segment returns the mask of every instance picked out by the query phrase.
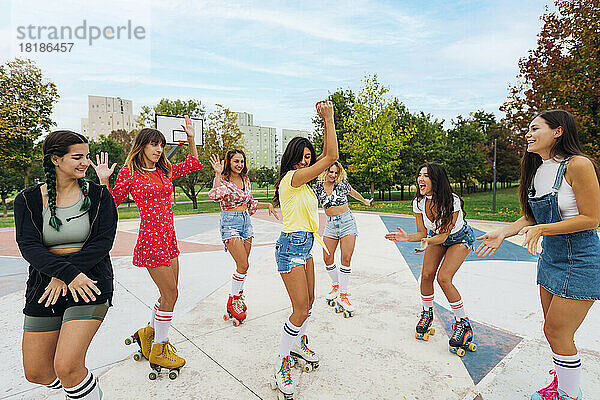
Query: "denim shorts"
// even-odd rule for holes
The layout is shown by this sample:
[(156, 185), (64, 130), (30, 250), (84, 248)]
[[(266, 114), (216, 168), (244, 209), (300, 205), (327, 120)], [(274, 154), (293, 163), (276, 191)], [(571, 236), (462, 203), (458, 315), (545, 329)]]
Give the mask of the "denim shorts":
[(325, 237), (336, 239), (340, 239), (345, 236), (350, 235), (358, 235), (358, 233), (355, 219), (351, 211), (349, 210), (337, 216), (329, 217), (328, 215), (323, 235)]
[[(475, 237), (473, 229), (467, 223), (457, 232), (448, 236), (448, 237), (441, 245), (445, 247), (450, 247), (457, 244), (463, 244), (469, 248), (473, 249), (473, 246), (475, 241)], [(436, 235), (434, 231), (428, 230), (428, 238)]]
[(291, 271), (294, 267), (305, 264), (312, 256), (311, 251), (314, 240), (314, 236), (312, 232), (306, 232), (300, 231), (288, 233), (281, 232), (280, 236), (276, 243), (275, 250), (275, 257), (279, 273), (286, 273)]
[[(248, 211), (237, 212), (233, 211), (226, 211), (224, 210), (221, 212), (220, 227), (221, 236), (224, 246), (230, 238), (239, 238), (245, 240), (254, 236), (253, 229)], [(225, 247), (225, 251), (227, 251), (226, 245)]]

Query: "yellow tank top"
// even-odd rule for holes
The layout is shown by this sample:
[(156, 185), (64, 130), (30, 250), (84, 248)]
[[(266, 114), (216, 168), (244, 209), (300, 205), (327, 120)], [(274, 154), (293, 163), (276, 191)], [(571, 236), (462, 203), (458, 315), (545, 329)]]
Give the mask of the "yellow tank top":
[(312, 232), (321, 246), (327, 251), (327, 249), (322, 239), (317, 233), (319, 225), (318, 208), (318, 201), (316, 196), (308, 184), (304, 184), (297, 188), (291, 186), (291, 182), (295, 169), (286, 173), (279, 185), (279, 198), (283, 219), (283, 232), (288, 233), (301, 231), (304, 232)]

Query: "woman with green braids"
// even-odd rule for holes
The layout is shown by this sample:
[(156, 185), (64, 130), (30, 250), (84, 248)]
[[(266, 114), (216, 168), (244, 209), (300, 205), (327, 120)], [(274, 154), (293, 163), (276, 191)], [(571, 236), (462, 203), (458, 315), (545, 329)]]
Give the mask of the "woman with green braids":
[(46, 386), (52, 390), (64, 389), (68, 399), (99, 400), (102, 396), (97, 380), (85, 366), (86, 353), (111, 304), (113, 289), (113, 273), (109, 254), (116, 232), (117, 214), (113, 199), (107, 188), (85, 180), (86, 171), (90, 164), (88, 141), (83, 135), (69, 131), (55, 131), (48, 135), (43, 144), (45, 183), (28, 188), (17, 195), (14, 202), (14, 212), (17, 242), (23, 258), (30, 264), (26, 291), (24, 329), (22, 344), (24, 373), (28, 381)]

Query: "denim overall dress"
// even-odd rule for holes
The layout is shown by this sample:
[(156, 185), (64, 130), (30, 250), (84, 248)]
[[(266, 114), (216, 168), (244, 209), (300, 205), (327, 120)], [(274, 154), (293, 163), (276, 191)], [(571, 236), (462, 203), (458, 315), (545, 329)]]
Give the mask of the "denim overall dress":
[[(537, 282), (549, 292), (560, 297), (583, 300), (600, 300), (600, 240), (595, 229), (587, 230), (568, 234), (548, 235), (543, 236), (542, 245), (543, 249), (538, 259)], [(536, 198), (533, 179), (530, 186), (528, 202), (534, 215), (536, 224), (556, 223), (563, 220), (558, 205), (558, 191), (563, 179), (569, 158), (561, 163), (558, 169), (554, 184), (550, 193)]]

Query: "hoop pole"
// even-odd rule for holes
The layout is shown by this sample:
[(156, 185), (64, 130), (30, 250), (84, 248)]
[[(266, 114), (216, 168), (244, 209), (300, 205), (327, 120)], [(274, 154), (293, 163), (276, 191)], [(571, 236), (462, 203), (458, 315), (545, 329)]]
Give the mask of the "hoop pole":
[(179, 149), (181, 147), (188, 142), (184, 141), (179, 141), (177, 145), (177, 146), (171, 148), (167, 154), (167, 159), (170, 159)]

